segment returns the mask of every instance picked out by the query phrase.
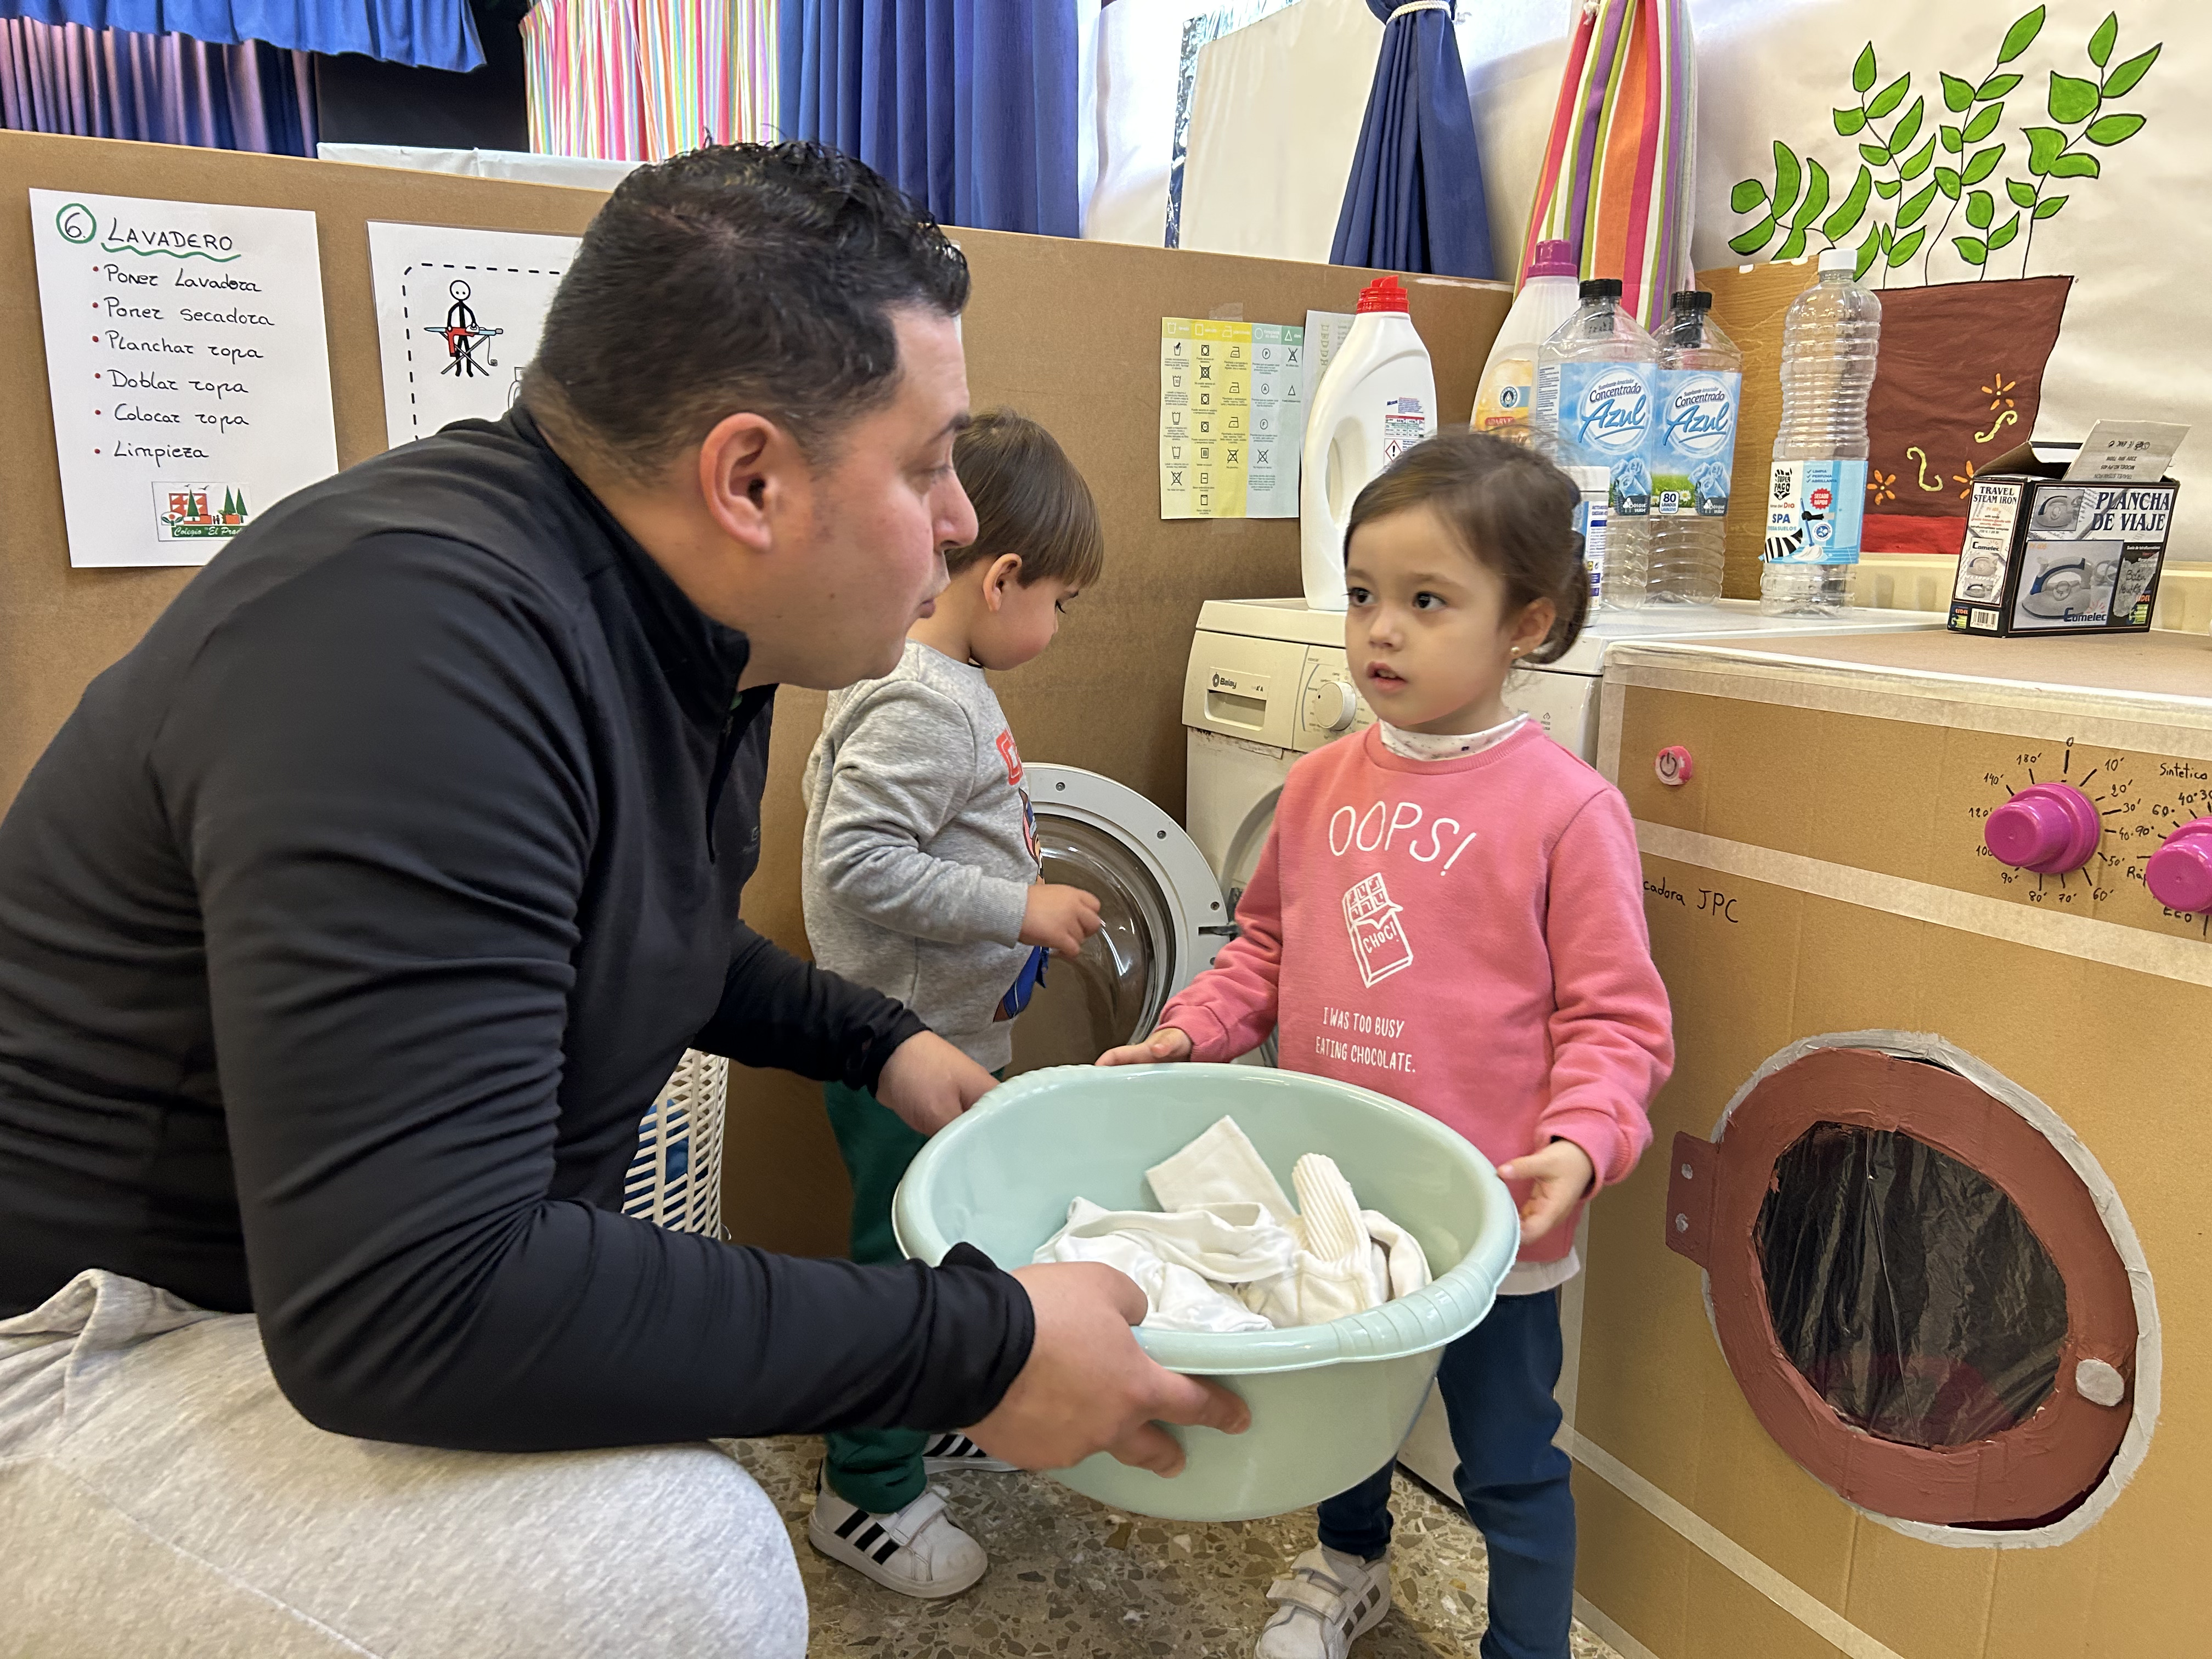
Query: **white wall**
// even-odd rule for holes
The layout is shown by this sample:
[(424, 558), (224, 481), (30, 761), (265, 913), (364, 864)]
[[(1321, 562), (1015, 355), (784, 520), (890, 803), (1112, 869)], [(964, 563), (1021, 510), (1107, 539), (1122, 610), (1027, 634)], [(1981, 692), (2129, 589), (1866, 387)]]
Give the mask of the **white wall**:
[(1099, 12), (1095, 53), (1096, 110), (1096, 181), (1086, 199), (1083, 233), (1085, 238), (1135, 242), (1156, 246), (1163, 245), (1182, 36), (1188, 20), (1210, 9), (1210, 0), (1113, 0)]

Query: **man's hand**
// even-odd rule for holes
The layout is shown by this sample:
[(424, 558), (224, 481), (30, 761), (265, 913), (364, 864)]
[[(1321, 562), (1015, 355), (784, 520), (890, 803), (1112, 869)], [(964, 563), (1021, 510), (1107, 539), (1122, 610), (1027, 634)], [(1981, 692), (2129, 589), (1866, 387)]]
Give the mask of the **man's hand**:
[(1099, 898), (1084, 889), (1065, 884), (1039, 883), (1030, 887), (1018, 940), (1023, 945), (1043, 945), (1061, 957), (1079, 955), (1084, 942), (1103, 927)]
[(1241, 1433), (1249, 1425), (1249, 1412), (1241, 1400), (1221, 1385), (1168, 1371), (1145, 1355), (1129, 1328), (1146, 1316), (1146, 1298), (1132, 1279), (1103, 1263), (1059, 1263), (1021, 1267), (1013, 1272), (1030, 1297), (1036, 1334), (1029, 1359), (994, 1412), (964, 1432), (992, 1455), (1030, 1469), (1066, 1468), (1103, 1449), (1121, 1462), (1167, 1477), (1179, 1473), (1186, 1462), (1180, 1444), (1158, 1425), (1162, 1421)]
[(1186, 1061), (1191, 1058), (1194, 1048), (1187, 1034), (1175, 1028), (1163, 1027), (1156, 1030), (1144, 1043), (1114, 1048), (1101, 1054), (1095, 1063), (1100, 1066)]
[(1539, 1240), (1566, 1217), (1588, 1190), (1595, 1175), (1592, 1160), (1583, 1149), (1570, 1140), (1554, 1139), (1540, 1151), (1510, 1162), (1497, 1171), (1503, 1179), (1532, 1182), (1530, 1195), (1520, 1206), (1523, 1243)]
[(913, 1036), (896, 1048), (881, 1070), (875, 1091), (876, 1098), (919, 1133), (931, 1135), (963, 1113), (997, 1084), (995, 1078), (956, 1047), (930, 1031)]

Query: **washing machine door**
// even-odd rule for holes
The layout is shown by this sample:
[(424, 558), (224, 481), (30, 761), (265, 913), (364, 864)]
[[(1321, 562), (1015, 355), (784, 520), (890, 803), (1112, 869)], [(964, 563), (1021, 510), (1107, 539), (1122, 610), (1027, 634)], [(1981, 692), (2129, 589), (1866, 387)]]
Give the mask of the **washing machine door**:
[(1103, 927), (1074, 960), (1056, 957), (1015, 1029), (1012, 1073), (1063, 1064), (1088, 1064), (1106, 1048), (1139, 1039), (1151, 1030), (1166, 1001), (1209, 962), (1230, 932), (1231, 911), (1204, 857), (1185, 832), (1155, 804), (1109, 778), (1073, 768), (1030, 763), (1026, 778), (1036, 817), (1042, 881), (1082, 887), (1100, 899)]
[[(1271, 833), (1282, 789), (1279, 785), (1252, 807), (1232, 839), (1222, 870), (1221, 884), (1226, 908), (1232, 917), (1254, 876)], [(1240, 1063), (1269, 1066), (1279, 1065), (1279, 1031), (1271, 1031), (1258, 1048), (1238, 1058)]]

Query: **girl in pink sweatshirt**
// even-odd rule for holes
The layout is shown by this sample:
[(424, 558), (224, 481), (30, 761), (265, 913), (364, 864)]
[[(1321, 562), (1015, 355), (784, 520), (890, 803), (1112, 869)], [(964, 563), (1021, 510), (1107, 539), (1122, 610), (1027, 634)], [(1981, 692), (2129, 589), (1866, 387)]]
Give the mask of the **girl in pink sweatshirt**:
[[(1673, 1064), (1668, 1004), (1649, 952), (1635, 833), (1620, 793), (1504, 702), (1504, 681), (1516, 663), (1553, 661), (1573, 642), (1587, 611), (1589, 581), (1573, 526), (1577, 487), (1535, 453), (1492, 437), (1459, 432), (1418, 445), (1360, 493), (1347, 530), (1346, 653), (1376, 723), (1300, 760), (1286, 781), (1270, 839), (1237, 910), (1241, 935), (1164, 1012), (1148, 1042), (1109, 1053), (1101, 1064), (1234, 1059), (1279, 1026), (1281, 1066), (1378, 1089), (1449, 1123), (1497, 1164), (1520, 1202), (1523, 1245), (1491, 1315), (1445, 1352), (1438, 1378), (1459, 1456), (1460, 1492), (1489, 1547), (1489, 1620), (1483, 1659), (1566, 1659), (1571, 1617), (1575, 1530), (1567, 1457), (1551, 1444), (1561, 1417), (1553, 1397), (1562, 1359), (1557, 1287), (1577, 1272), (1573, 1224), (1589, 1193), (1626, 1176), (1651, 1137), (1646, 1109)], [(1259, 1637), (1258, 1659), (1342, 1659), (1349, 1643), (1389, 1611), (1389, 1467), (1319, 1508), (1319, 1540), (1268, 1593), (1277, 1609)]]

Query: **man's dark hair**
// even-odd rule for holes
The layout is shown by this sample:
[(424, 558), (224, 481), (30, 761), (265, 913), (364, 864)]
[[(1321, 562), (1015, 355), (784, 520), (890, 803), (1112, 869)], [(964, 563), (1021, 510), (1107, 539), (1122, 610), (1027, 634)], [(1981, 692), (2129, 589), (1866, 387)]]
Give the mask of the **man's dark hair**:
[(969, 295), (968, 264), (931, 216), (862, 162), (813, 143), (708, 146), (630, 173), (593, 218), (550, 307), (537, 356), (524, 375), (521, 398), (532, 416), (635, 478), (652, 478), (729, 414), (750, 410), (783, 426), (810, 456), (823, 456), (846, 423), (891, 398), (900, 368), (891, 309), (908, 306), (957, 317)]

